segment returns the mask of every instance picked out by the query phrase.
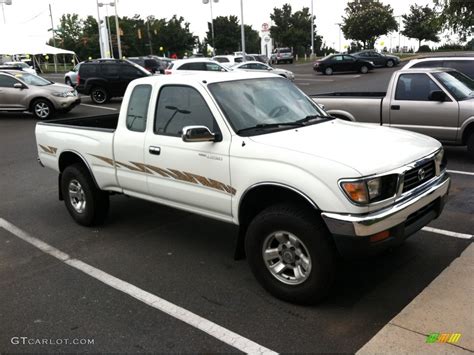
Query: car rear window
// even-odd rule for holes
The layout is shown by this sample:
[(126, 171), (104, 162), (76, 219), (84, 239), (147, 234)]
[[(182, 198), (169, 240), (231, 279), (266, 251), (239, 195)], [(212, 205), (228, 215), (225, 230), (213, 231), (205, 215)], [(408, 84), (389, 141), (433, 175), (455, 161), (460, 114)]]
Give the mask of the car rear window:
[(216, 61), (222, 63), (226, 63), (230, 62), (228, 58), (222, 57), (215, 57), (217, 58), (212, 58)]
[(411, 68), (431, 68), (442, 67), (443, 65), (443, 61), (439, 60), (434, 60), (432, 61), (425, 61), (414, 64)]
[(291, 49), (289, 48), (284, 48), (277, 50), (281, 53), (291, 53)]

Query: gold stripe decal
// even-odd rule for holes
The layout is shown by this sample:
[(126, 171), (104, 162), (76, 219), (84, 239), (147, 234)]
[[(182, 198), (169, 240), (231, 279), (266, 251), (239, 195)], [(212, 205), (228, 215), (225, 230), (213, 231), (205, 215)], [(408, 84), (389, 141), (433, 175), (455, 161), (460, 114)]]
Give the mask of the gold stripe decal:
[(186, 182), (200, 185), (234, 195), (236, 194), (236, 189), (231, 186), (215, 180), (187, 172), (171, 169), (167, 169), (147, 164), (136, 162), (123, 163), (109, 158), (92, 154), (88, 154), (100, 160), (105, 162), (111, 166), (114, 166), (118, 168), (124, 168), (133, 171), (145, 173), (151, 175), (159, 175), (159, 176), (172, 179)]
[(49, 155), (51, 155), (55, 156), (58, 148), (50, 146), (46, 146), (39, 144), (39, 146), (43, 151), (45, 153)]

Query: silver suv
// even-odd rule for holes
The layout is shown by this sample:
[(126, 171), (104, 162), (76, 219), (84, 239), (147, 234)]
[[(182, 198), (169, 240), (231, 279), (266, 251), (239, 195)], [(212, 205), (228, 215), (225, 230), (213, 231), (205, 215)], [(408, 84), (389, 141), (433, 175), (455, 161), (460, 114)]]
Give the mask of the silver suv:
[(286, 48), (276, 48), (273, 53), (271, 57), (271, 60), (272, 64), (288, 63), (292, 64), (294, 59), (293, 54), (291, 48), (290, 48), (284, 47)]
[(41, 77), (20, 71), (12, 70), (2, 70), (0, 73), (0, 111), (30, 111), (38, 119), (50, 119), (56, 111), (68, 112), (80, 103), (80, 99), (76, 91), (69, 86), (52, 82)]

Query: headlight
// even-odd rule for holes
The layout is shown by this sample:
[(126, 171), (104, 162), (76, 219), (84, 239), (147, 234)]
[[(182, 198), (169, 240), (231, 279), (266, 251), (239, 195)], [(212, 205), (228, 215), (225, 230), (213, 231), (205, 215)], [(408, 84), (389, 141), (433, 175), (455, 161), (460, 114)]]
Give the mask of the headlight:
[(396, 174), (389, 175), (357, 180), (342, 180), (340, 183), (341, 188), (352, 202), (359, 204), (367, 204), (384, 200), (395, 196), (397, 191), (398, 175)]
[(57, 97), (61, 97), (65, 98), (66, 97), (71, 97), (76, 96), (76, 91), (66, 91), (64, 92), (58, 92), (52, 93), (52, 95)]
[(446, 170), (447, 160), (444, 153), (444, 149), (442, 147), (437, 154), (436, 154), (434, 159), (435, 161), (436, 171), (438, 176), (443, 170)]

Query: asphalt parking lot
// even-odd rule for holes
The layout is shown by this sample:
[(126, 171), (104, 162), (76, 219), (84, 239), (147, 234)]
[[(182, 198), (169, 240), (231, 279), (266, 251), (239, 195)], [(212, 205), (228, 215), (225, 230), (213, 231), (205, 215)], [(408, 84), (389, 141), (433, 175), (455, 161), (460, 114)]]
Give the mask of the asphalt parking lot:
[[(35, 122), (30, 114), (0, 113), (0, 218), (33, 237), (107, 274), (180, 307), (224, 328), (207, 332), (153, 307), (47, 254), (16, 236), (11, 228), (0, 228), (0, 352), (227, 352), (236, 352), (252, 343), (279, 353), (354, 353), (415, 297), (470, 244), (469, 240), (425, 230), (415, 234), (401, 247), (370, 259), (340, 263), (336, 284), (329, 299), (314, 307), (292, 305), (278, 300), (265, 292), (252, 276), (245, 260), (233, 261), (233, 254), (237, 233), (234, 226), (124, 196), (113, 196), (110, 215), (105, 225), (99, 228), (85, 228), (75, 224), (57, 197), (57, 177), (55, 173), (38, 165), (34, 132)], [(432, 229), (473, 235), (474, 229), (474, 164), (463, 147), (445, 147), (452, 179), (450, 198), (441, 217), (429, 225)], [(296, 72), (295, 83), (308, 93), (360, 90), (384, 91), (394, 69), (381, 69), (367, 75), (347, 74), (328, 77), (312, 72), (310, 64), (281, 66)], [(66, 117), (77, 117), (111, 113), (119, 109), (120, 99), (99, 108), (86, 99)], [(218, 340), (215, 335), (227, 331), (241, 336), (233, 346)], [(49, 339), (52, 343), (16, 344), (16, 338)], [(58, 344), (58, 339), (85, 340), (85, 344)], [(183, 319), (191, 319), (191, 314), (185, 314)], [(61, 76), (51, 76), (58, 82)]]

